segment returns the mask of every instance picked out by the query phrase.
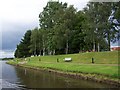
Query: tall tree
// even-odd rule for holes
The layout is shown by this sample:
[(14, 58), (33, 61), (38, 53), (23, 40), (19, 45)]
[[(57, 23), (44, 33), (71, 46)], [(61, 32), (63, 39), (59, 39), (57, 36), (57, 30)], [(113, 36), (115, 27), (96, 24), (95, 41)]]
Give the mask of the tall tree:
[[(120, 33), (118, 32), (120, 31), (115, 28), (114, 27), (113, 22), (112, 24), (109, 20), (110, 15), (111, 17), (111, 13), (114, 13), (112, 11), (114, 10), (117, 5), (115, 4), (118, 2), (111, 2), (107, 3), (102, 3), (101, 9), (102, 7), (103, 11), (102, 13), (101, 13), (103, 17), (102, 20), (104, 23), (102, 23), (104, 30), (104, 34), (107, 39), (108, 43), (108, 47), (110, 51), (111, 42), (117, 41), (116, 40), (117, 34)], [(118, 8), (119, 10), (119, 7)], [(115, 11), (116, 13), (116, 10)]]
[(29, 47), (31, 48), (30, 51), (34, 56), (38, 55), (37, 50), (38, 52), (39, 44), (39, 34), (38, 36), (39, 32), (38, 34), (38, 28), (36, 26), (36, 28), (32, 30), (31, 37), (31, 43)]
[(25, 34), (23, 38), (23, 40), (22, 38), (19, 44), (19, 46), (18, 44), (15, 52), (15, 57), (21, 58), (22, 57), (28, 57), (32, 54), (28, 51), (30, 51), (30, 46), (29, 48), (30, 43), (31, 31), (32, 30), (28, 30)]
[(74, 29), (76, 17), (75, 12), (76, 14), (76, 10), (71, 4), (65, 11), (64, 18), (63, 19), (64, 23), (63, 21), (65, 33), (64, 34), (66, 42), (66, 53), (67, 55), (69, 50), (69, 46), (70, 42), (69, 44), (70, 38), (72, 36), (73, 32), (72, 32)]
[(43, 31), (43, 32), (47, 34), (48, 35), (43, 36), (43, 37), (48, 39), (46, 39), (47, 41), (47, 45), (44, 41), (43, 39), (43, 43), (44, 47), (43, 54), (45, 50), (46, 51), (47, 48), (48, 53), (54, 52), (55, 55), (55, 51), (56, 47), (55, 44), (56, 46), (55, 41), (55, 28), (56, 26), (54, 25), (58, 25), (59, 21), (60, 20), (56, 19), (57, 18), (55, 17), (60, 18), (59, 16), (60, 15), (56, 16), (57, 14), (56, 14), (59, 10), (63, 9), (66, 5), (66, 4), (59, 3), (58, 1), (49, 1), (46, 6), (46, 8), (45, 6), (43, 12), (41, 12), (39, 16), (40, 20), (39, 18), (40, 23), (40, 27)]
[[(105, 41), (102, 39), (107, 39), (108, 43), (108, 47), (110, 51), (110, 42), (116, 39), (116, 35), (118, 32), (118, 30), (113, 29), (113, 25), (108, 21), (109, 16), (111, 15), (111, 11), (113, 11), (113, 7), (114, 7), (117, 5), (113, 2), (105, 2), (107, 3), (101, 2), (89, 2), (87, 6), (89, 6), (83, 10), (85, 11), (87, 17), (88, 23), (85, 25), (85, 29), (87, 25), (90, 28), (86, 29), (86, 40), (88, 37), (88, 41), (91, 38), (90, 42), (91, 40), (93, 44), (93, 48), (95, 51), (95, 45), (98, 44), (98, 52), (99, 50), (99, 45), (104, 43), (101, 41)], [(89, 35), (90, 34), (92, 35)]]
[(100, 40), (97, 40), (101, 37), (99, 37), (100, 35), (98, 34), (100, 34), (99, 30), (100, 32), (99, 28), (100, 30), (99, 25), (99, 16), (100, 16), (98, 7), (99, 3), (95, 2), (90, 2), (87, 4), (87, 8), (84, 9), (85, 14), (86, 18), (86, 25), (83, 25), (85, 29), (84, 31), (86, 35), (85, 40), (88, 41), (88, 42), (93, 44), (93, 51), (96, 51), (96, 43)]
[(41, 29), (39, 29), (38, 34), (38, 51), (40, 56), (43, 54), (41, 53), (43, 49), (43, 40), (42, 36), (43, 34)]

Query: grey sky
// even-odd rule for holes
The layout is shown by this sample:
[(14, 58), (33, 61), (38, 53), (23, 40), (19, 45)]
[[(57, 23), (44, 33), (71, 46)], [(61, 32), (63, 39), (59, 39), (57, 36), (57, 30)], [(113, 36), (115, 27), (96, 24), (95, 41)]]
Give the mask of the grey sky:
[[(2, 48), (0, 48), (0, 58), (3, 57), (10, 57), (14, 55), (14, 53), (16, 46), (19, 42), (23, 36), (27, 29), (28, 30), (37, 27), (39, 24), (39, 20), (38, 16), (41, 11), (42, 13), (43, 7), (45, 7), (48, 1), (51, 1), (49, 0), (0, 0), (1, 1), (0, 4), (0, 34), (2, 33), (2, 36), (0, 35), (0, 42), (2, 46)], [(69, 4), (67, 5), (72, 5), (79, 10), (83, 8), (89, 0), (58, 0), (61, 2), (66, 2)], [(55, 1), (57, 0), (52, 0)]]

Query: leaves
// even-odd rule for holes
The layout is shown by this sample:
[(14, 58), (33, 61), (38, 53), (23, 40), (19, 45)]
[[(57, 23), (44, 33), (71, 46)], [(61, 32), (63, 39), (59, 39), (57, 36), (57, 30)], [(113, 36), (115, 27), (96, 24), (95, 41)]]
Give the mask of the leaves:
[(24, 36), (21, 40), (19, 45), (18, 45), (15, 53), (15, 57), (21, 57), (33, 55), (45, 55), (45, 54), (49, 55), (60, 54), (77, 53), (81, 51), (90, 51), (94, 50), (95, 51), (110, 50), (110, 42), (116, 42), (119, 37), (120, 37), (119, 32), (120, 26), (119, 13), (120, 15), (119, 3), (111, 2), (88, 2), (87, 6), (82, 10), (77, 11), (72, 4), (68, 6), (68, 4), (67, 3), (63, 3), (58, 1), (49, 1), (45, 7), (44, 7), (42, 12), (39, 15), (39, 22), (40, 28), (34, 28), (31, 32), (31, 33), (26, 32)]

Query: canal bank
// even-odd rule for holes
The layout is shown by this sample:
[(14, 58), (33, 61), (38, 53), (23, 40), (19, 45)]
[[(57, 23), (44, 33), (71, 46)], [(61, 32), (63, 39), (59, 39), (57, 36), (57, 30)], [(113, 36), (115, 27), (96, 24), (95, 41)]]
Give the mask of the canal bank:
[(24, 90), (28, 89), (32, 90), (41, 88), (45, 89), (44, 88), (50, 89), (49, 88), (55, 89), (53, 88), (57, 89), (59, 88), (63, 89), (65, 88), (67, 89), (74, 88), (74, 90), (78, 88), (82, 88), (84, 90), (84, 89), (87, 90), (88, 88), (92, 90), (98, 90), (102, 88), (102, 90), (117, 90), (117, 88), (113, 87), (115, 86), (99, 83), (95, 83), (97, 82), (90, 81), (79, 79), (72, 78), (67, 76), (60, 75), (56, 73), (52, 72), (48, 72), (48, 71), (41, 69), (43, 70), (36, 70), (32, 69), (19, 66), (9, 65), (11, 64), (7, 64), (5, 63), (7, 62), (4, 61), (0, 62), (1, 64), (2, 62), (2, 89), (4, 90), (12, 88), (10, 89), (15, 90)]
[(115, 88), (116, 88), (120, 87), (120, 83), (119, 79), (113, 78), (99, 74), (84, 73), (68, 72), (70, 71), (65, 72), (67, 71), (62, 71), (58, 69), (51, 68), (47, 67), (48, 68), (40, 67), (36, 66), (28, 65), (25, 63), (12, 63), (14, 62), (10, 63), (12, 62), (7, 62), (7, 63), (18, 67), (22, 67), (31, 69), (39, 71), (46, 71), (50, 73), (56, 73), (58, 75), (68, 77), (77, 79), (82, 80), (86, 80), (95, 82), (105, 84), (111, 85)]

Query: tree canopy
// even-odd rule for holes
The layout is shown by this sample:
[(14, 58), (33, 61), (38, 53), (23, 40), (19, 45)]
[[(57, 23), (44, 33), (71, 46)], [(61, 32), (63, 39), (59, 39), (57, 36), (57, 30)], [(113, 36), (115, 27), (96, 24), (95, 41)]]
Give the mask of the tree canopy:
[(17, 46), (15, 53), (15, 57), (27, 57), (31, 55), (35, 55), (33, 56), (40, 55), (51, 55), (60, 54), (77, 53), (87, 51), (97, 51), (110, 50), (110, 42), (115, 42), (119, 39), (120, 35), (119, 36), (120, 26), (120, 9), (119, 2), (88, 2), (86, 7), (82, 10), (77, 11), (77, 9), (72, 5), (67, 6), (69, 5), (67, 3), (63, 3), (58, 1), (49, 1), (45, 7), (44, 7), (42, 12), (40, 12), (39, 17), (39, 22), (40, 28), (35, 28), (26, 32), (23, 38)]

